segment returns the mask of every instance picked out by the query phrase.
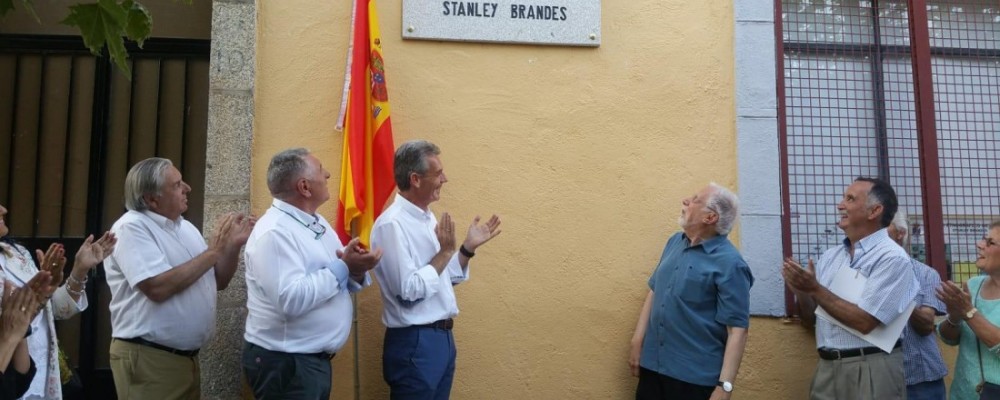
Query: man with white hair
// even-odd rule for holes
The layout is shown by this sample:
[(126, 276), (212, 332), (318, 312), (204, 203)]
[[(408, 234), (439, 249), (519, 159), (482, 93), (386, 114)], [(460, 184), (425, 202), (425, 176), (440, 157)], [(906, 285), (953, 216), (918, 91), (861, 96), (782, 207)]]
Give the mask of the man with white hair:
[(734, 389), (734, 383), (744, 351), (749, 320), (749, 293), (753, 280), (750, 268), (727, 237), (738, 217), (739, 205), (736, 195), (712, 182), (692, 196), (683, 200), (679, 223), (682, 229), (668, 240), (657, 267), (648, 281), (649, 290), (639, 316), (632, 342), (629, 362), (632, 374), (639, 377), (636, 399), (729, 399)]
[(127, 212), (116, 221), (111, 229), (118, 241), (113, 253), (104, 262), (111, 295), (110, 308), (113, 339), (110, 346), (110, 363), (118, 399), (200, 399), (200, 374), (199, 349), (207, 344), (214, 332), (217, 293), (228, 286), (237, 268), (240, 250), (247, 240), (254, 222), (253, 217), (231, 213), (220, 218), (207, 242), (195, 226), (183, 218), (191, 188), (171, 161), (163, 158), (149, 158), (134, 165), (126, 175), (124, 193)]
[[(938, 272), (916, 259), (912, 259), (913, 270), (920, 285), (920, 290), (915, 300), (917, 305), (910, 317), (902, 341), (904, 360), (904, 374), (906, 381), (907, 400), (946, 400), (946, 391), (943, 379), (947, 374), (948, 370), (941, 355), (934, 333), (935, 315), (946, 315), (946, 306), (935, 296), (935, 289), (940, 286), (941, 282)], [(899, 210), (888, 228), (888, 235), (905, 250), (909, 250), (909, 229), (905, 213)]]

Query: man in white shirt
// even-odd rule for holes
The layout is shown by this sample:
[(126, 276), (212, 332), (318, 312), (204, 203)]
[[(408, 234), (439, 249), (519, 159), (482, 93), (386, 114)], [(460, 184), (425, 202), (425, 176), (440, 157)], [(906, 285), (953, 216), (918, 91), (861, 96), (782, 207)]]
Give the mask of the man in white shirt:
[(448, 213), (443, 213), (439, 223), (428, 206), (440, 198), (440, 189), (447, 180), (439, 157), (440, 149), (428, 141), (409, 141), (397, 148), (394, 159), (394, 176), (399, 192), (393, 203), (376, 221), (372, 232), (371, 243), (384, 251), (376, 272), (383, 300), (383, 322), (387, 328), (384, 340), (383, 359), (383, 377), (390, 386), (391, 399), (445, 399), (449, 397), (454, 372), (456, 351), (452, 334), (453, 318), (459, 313), (453, 287), (469, 278), (468, 264), (478, 247), (499, 234), (500, 218), (494, 215), (482, 225), (478, 216), (474, 218), (463, 243), (457, 250), (453, 223)]
[(353, 316), (353, 309), (350, 294), (371, 283), (366, 272), (378, 263), (381, 251), (366, 251), (355, 238), (344, 247), (328, 221), (315, 211), (330, 198), (327, 182), (330, 176), (318, 159), (303, 148), (284, 150), (273, 157), (268, 168), (267, 185), (275, 200), (253, 229), (245, 251), (248, 308), (242, 366), (255, 397), (261, 399), (328, 399), (331, 388), (332, 373), (330, 360), (347, 340)]
[(161, 158), (150, 158), (137, 163), (127, 174), (124, 191), (127, 211), (110, 229), (119, 240), (111, 256), (105, 260), (107, 280), (112, 296), (110, 307), (113, 339), (110, 348), (110, 363), (119, 399), (200, 399), (200, 376), (198, 351), (212, 336), (215, 326), (216, 292), (227, 287), (237, 268), (240, 249), (247, 239), (254, 223), (253, 218), (230, 213), (221, 218), (207, 244), (201, 233), (181, 216), (187, 209), (187, 194), (192, 190), (169, 160)]

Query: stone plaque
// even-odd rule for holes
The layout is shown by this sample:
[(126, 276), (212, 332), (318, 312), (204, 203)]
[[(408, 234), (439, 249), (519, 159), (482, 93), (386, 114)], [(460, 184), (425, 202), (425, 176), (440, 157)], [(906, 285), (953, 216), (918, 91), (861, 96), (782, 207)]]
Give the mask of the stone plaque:
[(599, 47), (601, 39), (601, 17), (600, 0), (516, 0), (460, 1), (403, 0), (402, 30), (404, 39), (516, 43)]

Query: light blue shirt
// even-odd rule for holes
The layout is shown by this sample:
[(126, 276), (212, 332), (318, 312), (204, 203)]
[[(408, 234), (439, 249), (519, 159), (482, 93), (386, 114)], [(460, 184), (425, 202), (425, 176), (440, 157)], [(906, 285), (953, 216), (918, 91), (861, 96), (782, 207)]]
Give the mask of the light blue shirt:
[[(883, 228), (859, 240), (855, 245), (853, 258), (849, 252), (851, 243), (845, 238), (843, 244), (832, 248), (823, 253), (816, 266), (819, 285), (829, 287), (840, 269), (845, 268), (853, 269), (868, 279), (857, 306), (883, 324), (893, 321), (903, 313), (919, 292), (919, 285), (916, 279), (909, 255), (888, 236), (887, 230)], [(816, 317), (816, 340), (818, 348), (839, 349), (850, 349), (873, 346), (872, 344), (844, 329), (822, 318)]]

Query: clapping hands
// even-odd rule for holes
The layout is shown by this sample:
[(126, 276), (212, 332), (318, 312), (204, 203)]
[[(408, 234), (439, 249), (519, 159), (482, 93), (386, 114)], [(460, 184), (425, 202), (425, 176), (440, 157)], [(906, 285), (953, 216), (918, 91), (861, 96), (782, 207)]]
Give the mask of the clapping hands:
[(256, 222), (256, 218), (251, 215), (245, 215), (237, 213), (227, 213), (217, 218), (215, 230), (209, 240), (209, 247), (220, 251), (237, 249), (246, 243), (253, 228)]
[(487, 242), (501, 233), (499, 227), (501, 223), (500, 218), (495, 214), (487, 221), (480, 225), (480, 217), (476, 215), (468, 229), (466, 238), (463, 245), (467, 250), (474, 253), (478, 247)]
[(95, 241), (93, 235), (89, 235), (76, 254), (74, 261), (74, 274), (78, 275), (78, 269), (85, 273), (93, 268), (107, 257), (111, 255), (117, 242), (116, 236), (110, 232), (105, 232), (100, 238)]
[(341, 250), (337, 250), (336, 254), (348, 267), (351, 276), (356, 278), (362, 276), (377, 265), (382, 255), (382, 249), (377, 249), (370, 251), (361, 246), (359, 238), (354, 238)]
[[(64, 272), (64, 268), (66, 261), (64, 245), (54, 242), (44, 254), (40, 249), (36, 250), (36, 256), (39, 261), (38, 268), (40, 272), (46, 272), (50, 277), (51, 286), (48, 281), (44, 284), (36, 284), (37, 287), (31, 289), (40, 297), (39, 301), (44, 304), (51, 296), (63, 279)], [(36, 280), (33, 277), (32, 281)]]
[(38, 297), (34, 292), (34, 288), (48, 286), (51, 276), (46, 272), (40, 272), (32, 278), (26, 286), (17, 289), (11, 281), (5, 281), (2, 303), (0, 308), (0, 336), (8, 343), (20, 341), (24, 336), (30, 323), (40, 309), (40, 303)]

